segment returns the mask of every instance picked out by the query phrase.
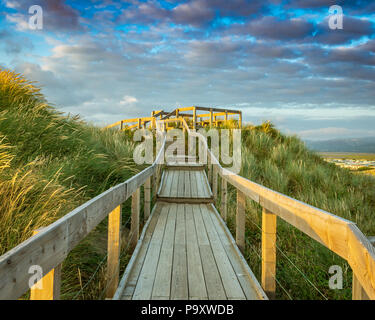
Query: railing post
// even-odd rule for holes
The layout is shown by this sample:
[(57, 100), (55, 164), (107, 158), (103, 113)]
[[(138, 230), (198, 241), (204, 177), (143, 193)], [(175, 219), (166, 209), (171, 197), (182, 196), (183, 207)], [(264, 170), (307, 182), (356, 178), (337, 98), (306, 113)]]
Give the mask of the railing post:
[(239, 190), (237, 188), (237, 202), (236, 223), (236, 241), (237, 245), (241, 251), (242, 252), (244, 252), (245, 248), (245, 231), (246, 215), (245, 217), (246, 200), (245, 195)]
[(150, 215), (151, 197), (151, 177), (148, 177), (144, 185), (144, 207), (144, 219), (146, 222)]
[(131, 227), (131, 232), (130, 230), (131, 237), (130, 242), (130, 246), (133, 250), (136, 246), (139, 238), (139, 224), (140, 204), (140, 190), (139, 188), (133, 193), (132, 198), (132, 206)]
[(226, 222), (227, 218), (227, 181), (226, 181), (223, 176), (221, 179), (221, 215), (224, 221)]
[[(60, 264), (48, 273), (39, 281), (31, 288), (30, 295), (30, 300), (60, 300), (61, 276), (61, 264)], [(34, 235), (42, 231), (43, 227), (34, 231), (33, 234)]]
[(216, 165), (213, 165), (212, 168), (212, 175), (213, 173), (212, 182), (212, 188), (214, 203), (216, 203), (217, 199), (217, 191), (218, 183), (217, 178), (218, 180), (217, 173)]
[[(370, 300), (370, 298), (369, 297), (360, 283), (353, 271), (352, 282), (352, 300)], [(369, 237), (368, 239), (373, 246), (375, 246), (375, 237)]]
[(193, 130), (196, 130), (196, 107), (194, 107), (193, 110)]
[(265, 292), (270, 299), (274, 299), (276, 290), (276, 283), (275, 279), (276, 275), (276, 239), (277, 217), (276, 215), (263, 208), (262, 217), (262, 279), (262, 286)]
[(119, 258), (120, 258), (121, 242), (121, 206), (118, 206), (109, 214), (108, 219), (108, 241), (107, 246), (108, 246), (107, 269), (107, 282), (106, 297), (111, 299), (114, 295), (119, 283), (119, 267), (120, 263)]
[(370, 300), (370, 299), (364, 289), (361, 285), (358, 279), (353, 272), (352, 281), (352, 300)]

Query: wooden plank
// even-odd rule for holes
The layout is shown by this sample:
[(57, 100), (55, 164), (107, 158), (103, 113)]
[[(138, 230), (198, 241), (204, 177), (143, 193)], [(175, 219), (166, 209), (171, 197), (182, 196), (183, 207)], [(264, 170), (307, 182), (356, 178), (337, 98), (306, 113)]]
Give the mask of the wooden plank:
[(140, 206), (140, 189), (137, 189), (132, 196), (132, 202), (131, 207), (132, 211), (131, 220), (130, 243), (130, 248), (134, 249), (136, 247), (139, 237), (139, 226)]
[(212, 251), (203, 220), (201, 211), (199, 205), (193, 205), (193, 213), (195, 225), (196, 227), (197, 237), (202, 264), (205, 280), (208, 297), (211, 300), (222, 300), (227, 299), (223, 285), (220, 276)]
[(144, 219), (146, 222), (148, 218), (149, 218), (151, 210), (151, 177), (148, 177), (144, 185), (144, 200)]
[(237, 202), (236, 223), (236, 241), (237, 245), (241, 251), (242, 252), (244, 252), (245, 248), (245, 231), (246, 217), (245, 213), (246, 205), (246, 201), (245, 196), (241, 191), (237, 190)]
[(169, 299), (171, 290), (171, 282), (173, 259), (174, 244), (175, 232), (177, 205), (172, 203), (170, 206), (169, 213), (165, 230), (165, 234), (162, 246), (154, 283), (152, 295), (152, 299), (160, 300), (161, 299)]
[(177, 211), (176, 226), (174, 246), (174, 254), (173, 261), (172, 278), (171, 295), (171, 299), (176, 300), (187, 300), (188, 298), (187, 264), (186, 249), (186, 234), (185, 213), (185, 209), (183, 204), (178, 204)]
[(197, 182), (196, 176), (195, 172), (191, 172), (190, 170), (189, 174), (190, 176), (191, 192), (191, 197), (193, 198), (197, 198), (198, 193)]
[(178, 192), (177, 196), (180, 197), (184, 197), (185, 187), (185, 172), (183, 171), (177, 171), (178, 173), (179, 178), (178, 183)]
[(164, 170), (163, 173), (161, 184), (160, 191), (158, 194), (159, 195), (165, 195), (166, 193), (167, 184), (169, 173), (169, 171), (168, 170)]
[(162, 202), (169, 203), (181, 203), (192, 204), (209, 203), (213, 203), (213, 199), (211, 198), (193, 198), (175, 197), (158, 197), (157, 200)]
[(222, 184), (221, 191), (221, 215), (224, 221), (227, 221), (227, 182), (226, 180), (222, 178), (221, 180)]
[(235, 272), (239, 282), (245, 295), (248, 300), (259, 300), (263, 298), (259, 296), (257, 288), (254, 288), (254, 279), (256, 283), (260, 287), (255, 277), (249, 268), (244, 258), (239, 256), (236, 251), (236, 246), (235, 241), (231, 238), (229, 238), (227, 233), (224, 228), (225, 228), (225, 224), (220, 222), (218, 218), (218, 214), (214, 212), (214, 214), (209, 214), (218, 235)]
[(139, 278), (134, 292), (133, 299), (136, 300), (147, 300), (151, 299), (153, 289), (153, 285), (155, 277), (160, 254), (161, 246), (163, 241), (164, 233), (165, 228), (169, 210), (169, 206), (163, 206), (161, 210), (160, 215), (151, 240)]
[(112, 299), (117, 289), (119, 281), (119, 266), (120, 261), (119, 260), (121, 248), (121, 206), (119, 206), (109, 214), (108, 221), (108, 241), (107, 248), (108, 246), (107, 267), (107, 281), (106, 298)]
[(173, 179), (173, 172), (169, 171), (171, 170), (167, 170), (165, 171), (166, 175), (167, 175), (165, 181), (164, 179), (165, 186), (166, 184), (165, 191), (162, 195), (165, 196), (170, 196), (172, 187)]
[(178, 191), (179, 175), (179, 171), (171, 171), (172, 173), (173, 178), (172, 183), (170, 194), (171, 197), (177, 197), (178, 195)]
[(262, 286), (265, 292), (269, 298), (274, 299), (276, 291), (276, 283), (275, 279), (276, 275), (276, 234), (277, 216), (266, 209), (263, 209), (262, 216), (262, 272), (261, 276), (262, 282)]
[(185, 184), (184, 191), (184, 197), (187, 198), (191, 198), (191, 186), (190, 175), (189, 171), (184, 171), (184, 180)]
[(204, 197), (206, 192), (205, 191), (205, 187), (203, 183), (202, 184), (203, 180), (201, 179), (201, 175), (202, 175), (200, 171), (196, 171), (195, 174), (197, 186), (197, 197), (200, 198)]
[(200, 207), (210, 243), (212, 250), (220, 275), (226, 294), (229, 299), (241, 300), (246, 298), (237, 277), (219, 238), (217, 233), (209, 216), (211, 214), (205, 205), (200, 205)]
[(212, 193), (210, 185), (207, 177), (205, 171), (202, 171), (201, 177), (203, 181), (203, 183), (205, 187), (206, 192), (205, 190), (207, 196), (212, 197), (213, 197), (213, 193)]
[[(206, 288), (201, 259), (200, 255), (196, 230), (193, 213), (193, 205), (185, 205), (186, 225), (187, 256), (189, 296), (189, 300), (207, 300), (208, 296)], [(199, 210), (199, 206), (195, 206), (196, 209)]]
[(127, 300), (132, 298), (138, 278), (142, 268), (149, 245), (162, 208), (164, 204), (157, 203), (153, 209), (151, 215), (144, 228), (140, 239), (137, 245), (137, 247), (134, 251), (123, 275), (121, 281), (113, 299), (116, 300), (122, 299)]

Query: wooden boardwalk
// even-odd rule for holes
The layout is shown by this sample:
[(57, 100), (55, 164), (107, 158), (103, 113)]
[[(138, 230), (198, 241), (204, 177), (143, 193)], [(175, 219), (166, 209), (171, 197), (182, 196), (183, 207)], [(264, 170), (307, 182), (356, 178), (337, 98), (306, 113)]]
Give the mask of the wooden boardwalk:
[(167, 167), (164, 172), (158, 194), (158, 199), (151, 216), (145, 227), (136, 249), (116, 293), (115, 298), (125, 300), (129, 299), (156, 300), (164, 299), (195, 300), (207, 299), (212, 300), (221, 299), (252, 300), (267, 299), (264, 293), (236, 245), (235, 241), (221, 218), (212, 203), (212, 194), (205, 171), (199, 166), (188, 166), (177, 165)]

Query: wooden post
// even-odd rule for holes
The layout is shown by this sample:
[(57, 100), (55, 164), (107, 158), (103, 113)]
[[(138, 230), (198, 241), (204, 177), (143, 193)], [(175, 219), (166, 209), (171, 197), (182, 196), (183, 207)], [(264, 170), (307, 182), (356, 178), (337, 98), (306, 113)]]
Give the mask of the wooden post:
[(239, 190), (237, 190), (237, 202), (236, 223), (236, 241), (237, 245), (241, 251), (242, 252), (244, 252), (245, 248), (245, 232), (246, 214), (245, 216), (246, 200), (245, 195)]
[(227, 220), (227, 182), (222, 176), (221, 187), (221, 215), (224, 221), (226, 222)]
[(276, 275), (276, 239), (277, 217), (276, 215), (263, 208), (262, 217), (262, 277), (261, 275), (262, 282), (262, 286), (265, 292), (270, 299), (274, 299), (276, 290), (276, 283), (275, 279)]
[(193, 130), (196, 130), (196, 107), (194, 107), (193, 112)]
[(210, 110), (210, 121), (209, 119), (210, 129), (212, 127), (213, 121), (213, 112), (211, 108)]
[(120, 128), (122, 132), (123, 129), (123, 121), (121, 121), (121, 123)]
[(133, 250), (136, 246), (139, 238), (139, 225), (140, 205), (140, 190), (139, 188), (133, 193), (132, 198), (132, 206), (131, 227), (131, 232), (130, 230), (131, 237), (130, 242), (130, 246)]
[(119, 257), (120, 259), (121, 241), (121, 206), (118, 206), (109, 214), (108, 219), (108, 246), (107, 269), (107, 282), (106, 297), (110, 299), (113, 298), (118, 286), (119, 280), (119, 268), (120, 264)]
[(353, 272), (352, 281), (352, 300), (370, 300), (370, 299), (365, 291), (361, 285), (358, 279)]
[(145, 201), (144, 206), (144, 220), (147, 221), (150, 215), (151, 197), (151, 177), (148, 177), (144, 185), (144, 197)]
[(212, 180), (213, 180), (212, 184), (212, 188), (214, 203), (216, 203), (217, 197), (217, 193), (218, 183), (217, 178), (218, 180), (217, 174), (216, 165), (213, 165), (212, 168), (212, 173), (213, 175)]
[(212, 187), (212, 167), (210, 159), (207, 159), (208, 163), (207, 166), (208, 164), (208, 170), (207, 175), (208, 173), (208, 181), (210, 186)]
[[(39, 281), (31, 288), (30, 295), (30, 300), (60, 300), (61, 276), (61, 264), (60, 264), (48, 273)], [(43, 227), (34, 231), (32, 235), (35, 235), (43, 230)]]
[(239, 127), (241, 130), (242, 126), (242, 112), (240, 112), (239, 115)]
[[(369, 296), (367, 294), (354, 273), (353, 271), (352, 282), (352, 300), (370, 300)], [(369, 237), (368, 240), (369, 240), (371, 244), (375, 246), (375, 237)]]

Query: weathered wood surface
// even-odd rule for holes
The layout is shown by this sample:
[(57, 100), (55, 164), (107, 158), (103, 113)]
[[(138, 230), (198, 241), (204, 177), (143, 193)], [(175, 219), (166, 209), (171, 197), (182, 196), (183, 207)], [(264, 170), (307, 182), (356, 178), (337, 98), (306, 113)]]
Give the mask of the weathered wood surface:
[(153, 215), (137, 247), (137, 256), (133, 257), (125, 272), (126, 280), (121, 281), (120, 287), (116, 293), (115, 299), (184, 299), (188, 300), (203, 299), (262, 299), (266, 298), (252, 274), (248, 274), (248, 267), (245, 260), (240, 253), (235, 251), (233, 241), (228, 235), (228, 231), (211, 205), (157, 203), (156, 206), (160, 212), (159, 216)]
[(118, 206), (115, 210), (110, 213), (108, 217), (108, 243), (107, 245), (108, 249), (107, 266), (107, 281), (106, 298), (112, 298), (115, 293), (118, 286), (119, 280), (119, 261), (121, 246), (121, 206)]
[(188, 202), (188, 199), (207, 199), (212, 200), (212, 193), (209, 187), (206, 176), (204, 170), (182, 170), (180, 169), (176, 170), (172, 167), (168, 167), (164, 172), (161, 187), (158, 193), (158, 199), (162, 200), (175, 199), (179, 198), (184, 199)]

